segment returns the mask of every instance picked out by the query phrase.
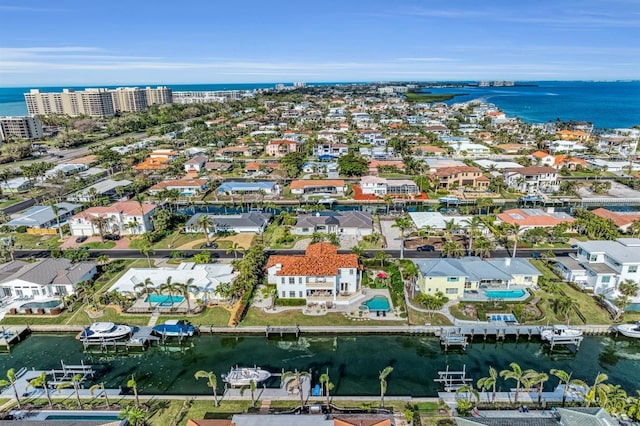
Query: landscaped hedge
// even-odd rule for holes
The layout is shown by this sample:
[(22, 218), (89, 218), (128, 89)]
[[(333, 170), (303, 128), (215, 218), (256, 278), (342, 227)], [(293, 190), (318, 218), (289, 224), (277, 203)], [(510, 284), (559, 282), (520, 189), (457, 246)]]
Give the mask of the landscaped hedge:
[(306, 299), (302, 298), (303, 299), (297, 298), (277, 298), (276, 301), (276, 305), (281, 306), (305, 306), (306, 304)]

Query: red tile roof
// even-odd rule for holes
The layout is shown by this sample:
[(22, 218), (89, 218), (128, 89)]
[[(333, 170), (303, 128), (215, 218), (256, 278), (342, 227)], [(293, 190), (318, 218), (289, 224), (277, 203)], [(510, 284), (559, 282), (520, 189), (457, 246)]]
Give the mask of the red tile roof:
[(640, 214), (623, 214), (617, 213), (603, 208), (599, 208), (592, 211), (592, 213), (602, 218), (612, 220), (617, 227), (623, 227), (628, 225), (632, 223), (637, 220), (640, 220)]
[(336, 247), (328, 243), (321, 242), (309, 245), (306, 251), (305, 255), (273, 255), (269, 257), (266, 268), (269, 268), (280, 263), (281, 269), (275, 274), (279, 276), (337, 276), (339, 268), (359, 268), (358, 257), (356, 254), (338, 254)]

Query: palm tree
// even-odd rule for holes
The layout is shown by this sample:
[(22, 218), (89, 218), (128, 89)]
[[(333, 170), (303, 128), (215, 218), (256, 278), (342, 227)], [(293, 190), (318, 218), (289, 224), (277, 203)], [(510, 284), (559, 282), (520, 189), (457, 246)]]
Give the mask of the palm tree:
[(64, 236), (62, 228), (60, 224), (60, 207), (58, 207), (51, 199), (50, 205), (55, 217), (59, 233), (60, 239), (62, 240)]
[(492, 242), (487, 238), (483, 236), (477, 238), (473, 247), (474, 254), (478, 256), (482, 259), (489, 257), (494, 247)]
[(442, 253), (443, 257), (451, 257), (456, 258), (461, 257), (464, 253), (464, 249), (460, 243), (448, 240), (442, 245)]
[(97, 229), (101, 239), (101, 242), (104, 243), (104, 237), (105, 231), (110, 223), (111, 223), (111, 218), (103, 216), (95, 216), (90, 219), (90, 221)]
[(151, 301), (151, 294), (158, 293), (153, 283), (149, 277), (148, 277), (142, 282), (134, 285), (134, 290), (138, 291), (141, 294), (147, 294), (147, 299), (149, 306), (150, 312), (153, 308)]
[(193, 285), (194, 278), (189, 278), (186, 283), (177, 283), (175, 284), (178, 294), (182, 295), (187, 303), (187, 314), (191, 314), (190, 299), (190, 293), (198, 291), (200, 287)]
[(620, 385), (608, 385), (606, 391), (606, 401), (603, 408), (611, 414), (615, 415), (619, 415), (625, 412), (628, 404), (628, 396), (625, 390), (622, 389)]
[(133, 374), (132, 374), (130, 379), (127, 382), (127, 387), (132, 389), (133, 390), (136, 403), (136, 407), (139, 407), (140, 405), (138, 392), (137, 383)]
[(636, 282), (630, 279), (627, 279), (618, 285), (618, 290), (621, 294), (630, 298), (635, 297), (638, 292), (640, 288), (640, 285)]
[(585, 406), (588, 407), (595, 402), (602, 406), (606, 404), (607, 396), (607, 386), (604, 382), (608, 380), (608, 375), (604, 373), (598, 373), (596, 377), (592, 386), (588, 388), (587, 392), (581, 396), (584, 398)]
[(327, 368), (327, 372), (321, 375), (319, 379), (320, 382), (324, 389), (325, 394), (326, 398), (326, 404), (327, 408), (329, 407), (330, 403), (330, 391), (334, 389), (334, 384), (330, 381), (329, 372)]
[(389, 256), (388, 255), (385, 251), (381, 250), (379, 250), (374, 253), (374, 259), (380, 261), (381, 268), (385, 267), (384, 266), (385, 259)]
[(634, 420), (640, 420), (640, 390), (637, 390), (636, 392), (638, 396), (629, 398), (629, 404), (627, 408), (627, 412), (628, 416)]
[(96, 262), (102, 267), (103, 267), (110, 262), (110, 259), (108, 255), (104, 254), (102, 254), (96, 258)]
[(518, 401), (518, 396), (523, 378), (525, 381), (527, 377), (518, 364), (514, 362), (510, 363), (511, 370), (503, 370), (500, 372), (500, 376), (507, 380), (511, 379), (516, 381), (516, 389), (514, 399), (515, 403), (519, 402)]
[(0, 380), (0, 387), (4, 387), (10, 385), (11, 385), (14, 393), (15, 399), (16, 399), (18, 408), (20, 409), (22, 408), (20, 399), (17, 391), (16, 384), (17, 379), (15, 369), (11, 368), (6, 372), (7, 379)]
[[(215, 373), (202, 370), (198, 370), (194, 375), (195, 379), (207, 378), (207, 384), (212, 390), (214, 398), (214, 407), (218, 407), (219, 405), (217, 397), (217, 378)], [(253, 398), (253, 392), (252, 394), (252, 400)]]
[(481, 225), (481, 221), (478, 216), (474, 216), (470, 219), (465, 219), (462, 223), (466, 224), (467, 230), (467, 236), (469, 240), (468, 247), (468, 255), (470, 256), (474, 247), (473, 242), (473, 238), (476, 233)]
[(542, 394), (545, 382), (548, 381), (549, 377), (545, 372), (538, 372), (532, 371), (531, 376), (529, 379), (529, 383), (537, 387), (538, 403), (540, 406), (542, 398)]
[(140, 253), (147, 258), (149, 268), (151, 268), (152, 267), (150, 259), (150, 255), (154, 253), (155, 253), (154, 249), (152, 248), (151, 243), (147, 241), (143, 241), (143, 242), (139, 249)]
[(239, 390), (240, 392), (240, 396), (243, 396), (246, 389), (249, 389), (251, 394), (251, 407), (255, 406), (255, 392), (257, 388), (255, 381), (253, 380), (254, 379), (250, 380), (249, 385), (241, 386)]
[(105, 408), (109, 410), (110, 404), (110, 403), (108, 395), (106, 391), (104, 382), (102, 382), (94, 385), (89, 388), (89, 389), (91, 396), (94, 396), (94, 394), (97, 390), (101, 390), (105, 400)]
[(173, 283), (171, 278), (173, 277), (169, 276), (164, 283), (161, 284), (159, 288), (160, 293), (165, 294), (166, 292), (169, 296), (169, 298), (172, 308), (174, 302), (173, 298), (173, 294), (177, 292), (178, 288), (177, 287), (177, 283)]
[(445, 235), (447, 240), (451, 241), (453, 237), (453, 234), (459, 230), (460, 228), (459, 224), (456, 223), (454, 219), (445, 222)]
[(560, 383), (565, 385), (564, 387), (562, 401), (562, 406), (564, 407), (566, 403), (567, 396), (570, 386), (578, 386), (587, 389), (587, 384), (583, 381), (579, 379), (572, 379), (573, 372), (569, 373), (563, 370), (557, 369), (551, 369), (550, 373), (558, 378)]
[(507, 232), (513, 235), (514, 243), (512, 254), (512, 258), (515, 258), (517, 250), (518, 239), (518, 235), (521, 229), (520, 225), (518, 224), (512, 224), (507, 228)]
[(51, 399), (47, 377), (47, 372), (41, 372), (41, 374), (35, 377), (28, 382), (27, 388), (30, 386), (36, 388), (43, 387), (48, 403), (49, 409), (53, 409), (53, 404)]
[(132, 405), (128, 405), (122, 409), (118, 416), (119, 419), (126, 419), (129, 425), (136, 426), (141, 426), (145, 424), (146, 419), (146, 415), (145, 411), (140, 408)]
[(492, 392), (491, 398), (491, 402), (494, 403), (495, 401), (497, 380), (498, 378), (498, 373), (496, 369), (492, 367), (489, 367), (489, 376), (480, 378), (477, 382), (477, 387), (481, 389), (487, 389), (491, 388)]
[(629, 228), (628, 228), (634, 238), (640, 235), (640, 220), (635, 220), (630, 224)]
[(83, 378), (82, 374), (76, 374), (72, 377), (70, 382), (62, 382), (57, 385), (57, 391), (60, 392), (64, 388), (73, 387), (75, 395), (79, 410), (82, 410), (82, 405), (79, 394), (79, 385)]
[(477, 404), (480, 400), (479, 392), (473, 387), (473, 384), (466, 384), (458, 388), (455, 393), (456, 395), (461, 394), (465, 394), (466, 398), (470, 403), (471, 401), (470, 395), (474, 395), (475, 401)]
[(380, 385), (381, 397), (381, 401), (380, 405), (383, 409), (384, 407), (384, 396), (386, 392), (387, 388), (387, 383), (386, 379), (393, 370), (393, 367), (389, 366), (386, 366), (379, 374)]
[(561, 295), (554, 299), (553, 304), (556, 311), (559, 315), (563, 315), (568, 322), (570, 315), (572, 310), (576, 309), (579, 305), (577, 301), (570, 297)]
[(236, 261), (238, 258), (238, 252), (242, 249), (238, 243), (234, 241), (235, 242), (232, 242), (228, 249), (227, 247), (226, 253), (229, 254), (233, 253)]
[(400, 229), (401, 237), (401, 242), (400, 259), (403, 259), (405, 235), (405, 231), (413, 227), (413, 223), (410, 218), (404, 217), (396, 219), (396, 220), (392, 227), (396, 227)]
[(202, 214), (197, 220), (197, 224), (204, 232), (208, 248), (210, 245), (210, 239), (209, 234), (211, 230), (215, 228), (215, 223), (211, 217), (206, 214)]
[(293, 378), (296, 387), (300, 396), (300, 403), (301, 401), (300, 409), (304, 408), (304, 399), (302, 383), (303, 379), (310, 378), (310, 374), (307, 372), (302, 371), (302, 372), (296, 369), (293, 371), (287, 371), (282, 374), (281, 379), (281, 383), (286, 383), (289, 378)]

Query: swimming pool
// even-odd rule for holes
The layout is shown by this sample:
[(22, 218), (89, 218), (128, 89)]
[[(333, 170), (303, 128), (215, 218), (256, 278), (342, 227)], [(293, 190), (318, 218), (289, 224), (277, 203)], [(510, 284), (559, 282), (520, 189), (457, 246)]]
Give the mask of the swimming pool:
[(514, 289), (512, 290), (484, 290), (485, 296), (490, 299), (517, 299), (521, 298), (527, 294), (526, 290), (520, 289)]
[(370, 311), (383, 311), (387, 312), (390, 311), (390, 305), (389, 301), (387, 297), (381, 295), (377, 295), (362, 304), (368, 307)]
[(627, 311), (640, 312), (640, 303), (631, 303), (624, 309)]
[(145, 298), (145, 302), (157, 303), (163, 306), (171, 306), (172, 302), (175, 304), (179, 304), (183, 302), (184, 298), (183, 296), (175, 295), (172, 296), (168, 295), (151, 294)]
[(55, 300), (51, 300), (43, 302), (29, 302), (24, 304), (20, 306), (20, 309), (40, 309), (40, 308), (48, 310), (59, 306), (61, 303), (60, 299), (53, 299)]
[(60, 421), (67, 420), (76, 420), (102, 422), (112, 422), (117, 421), (120, 419), (116, 414), (115, 416), (109, 415), (86, 415), (76, 414), (78, 415), (70, 414), (53, 414), (51, 415), (47, 415), (46, 420)]

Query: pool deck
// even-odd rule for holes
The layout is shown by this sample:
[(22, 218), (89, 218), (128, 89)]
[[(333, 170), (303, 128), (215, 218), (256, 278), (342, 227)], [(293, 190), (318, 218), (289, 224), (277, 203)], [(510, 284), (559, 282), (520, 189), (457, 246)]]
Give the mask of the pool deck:
[[(473, 293), (466, 291), (460, 301), (479, 302), (493, 301), (500, 300), (504, 300), (516, 302), (520, 302), (524, 301), (530, 297), (532, 293), (529, 293), (528, 288), (521, 286), (512, 286), (509, 288), (484, 288), (477, 290)], [(485, 291), (494, 292), (517, 291), (520, 290), (524, 290), (525, 294), (519, 297), (506, 297), (502, 298), (488, 297), (485, 293)]]

